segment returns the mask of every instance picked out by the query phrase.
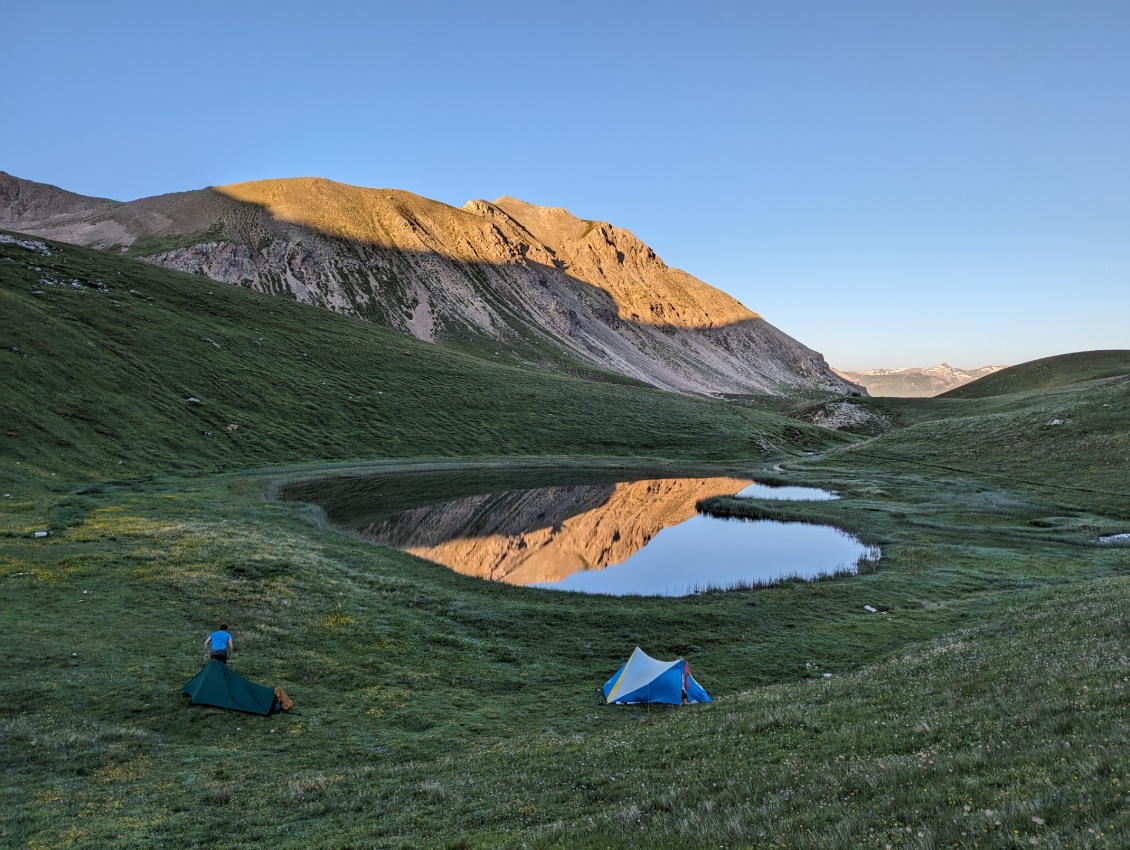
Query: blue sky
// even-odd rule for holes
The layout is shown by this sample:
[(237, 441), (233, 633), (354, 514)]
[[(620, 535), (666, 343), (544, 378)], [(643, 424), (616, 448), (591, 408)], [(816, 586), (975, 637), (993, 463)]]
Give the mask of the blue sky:
[(363, 186), (400, 188), (452, 204), (506, 194), (629, 228), (669, 262), (730, 293), (841, 368), (1006, 364), (1072, 351), (1130, 346), (1130, 4), (1123, 2), (827, 0), (674, 3), (344, 2), (40, 2), (6, 7), (0, 71), (5, 87), (0, 133), (0, 168), (21, 177), (120, 200), (262, 178), (315, 175)]

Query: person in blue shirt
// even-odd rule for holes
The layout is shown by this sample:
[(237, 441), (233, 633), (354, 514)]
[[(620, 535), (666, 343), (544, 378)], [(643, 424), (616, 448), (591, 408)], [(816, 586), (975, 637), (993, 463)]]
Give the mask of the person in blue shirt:
[(209, 655), (209, 660), (213, 659), (218, 660), (226, 664), (230, 659), (233, 646), (232, 635), (227, 632), (228, 624), (222, 624), (218, 630), (212, 633), (206, 638), (204, 643)]

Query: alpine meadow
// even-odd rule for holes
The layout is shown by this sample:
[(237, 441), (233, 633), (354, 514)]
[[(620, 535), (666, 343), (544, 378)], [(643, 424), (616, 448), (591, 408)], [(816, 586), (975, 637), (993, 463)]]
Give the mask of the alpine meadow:
[[(476, 228), (529, 276), (422, 242), (411, 262), (468, 284), (412, 296), (436, 304), (434, 342), (397, 305), (377, 304), (339, 275), (350, 310), (302, 302), (304, 279), (257, 267), (248, 285), (206, 277), (226, 239), (264, 257), (298, 233), (291, 221), (269, 233), (225, 195), (226, 230), (170, 232), (130, 231), (131, 247), (45, 234), (59, 208), (0, 237), (0, 534), (0, 845), (15, 848), (881, 848), (1122, 848), (1130, 846), (1130, 351), (1078, 352), (1010, 367), (935, 398), (871, 398), (829, 372), (821, 357), (714, 293), (701, 316), (738, 316), (723, 330), (696, 315), (666, 327), (653, 309), (614, 310), (621, 265), (635, 262), (670, 292), (700, 292), (619, 231), (508, 200), (460, 212), (397, 198), (408, 219)], [(335, 529), (320, 506), (285, 496), (330, 476), (389, 495), (382, 481), (415, 480), (421, 504), (442, 495), (444, 478), (472, 474), (512, 481), (553, 477), (568, 469), (603, 475), (723, 475), (832, 489), (843, 498), (813, 503), (713, 497), (699, 507), (717, 516), (833, 524), (882, 552), (857, 574), (701, 591), (682, 598), (572, 594), (485, 581)], [(201, 640), (222, 622), (235, 634), (232, 668), (251, 681), (285, 689), (295, 706), (266, 717), (189, 705), (179, 691), (201, 668)], [(602, 706), (595, 692), (638, 645), (656, 658), (686, 658), (712, 704)], [(529, 310), (563, 292), (573, 305), (542, 326), (499, 292), (529, 288)], [(115, 232), (118, 207), (72, 204), (100, 234)], [(739, 369), (743, 347), (781, 355), (788, 366)], [(513, 333), (488, 336), (500, 323), (466, 305), (482, 291)], [(732, 362), (709, 395), (687, 391), (701, 376)], [(585, 291), (570, 277), (588, 262), (605, 277)], [(212, 246), (200, 266), (181, 271), (196, 245)], [(365, 258), (394, 250), (368, 234)], [(694, 352), (693, 367), (675, 362), (680, 349)]]

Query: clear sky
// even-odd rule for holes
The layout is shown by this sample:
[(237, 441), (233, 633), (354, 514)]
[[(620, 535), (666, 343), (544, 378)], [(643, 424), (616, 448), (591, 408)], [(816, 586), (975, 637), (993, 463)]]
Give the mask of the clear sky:
[(20, 177), (120, 200), (262, 178), (320, 176), (361, 186), (399, 188), (458, 206), (470, 199), (509, 195), (631, 229), (668, 262), (730, 293), (840, 368), (1008, 364), (1071, 351), (1130, 347), (1130, 4), (1124, 0), (816, 0), (570, 3), (317, 0), (144, 2), (39, 1), (7, 4), (0, 19), (0, 168)]

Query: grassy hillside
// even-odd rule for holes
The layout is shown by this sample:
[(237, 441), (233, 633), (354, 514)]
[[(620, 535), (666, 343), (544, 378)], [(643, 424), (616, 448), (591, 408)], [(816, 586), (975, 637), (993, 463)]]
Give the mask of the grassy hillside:
[(1050, 371), (1019, 366), (984, 379), (1012, 389), (1007, 393), (956, 397), (954, 392), (937, 399), (871, 399), (863, 404), (886, 415), (899, 426), (873, 439), (833, 452), (837, 463), (868, 469), (883, 468), (944, 478), (956, 477), (1024, 490), (1085, 508), (1098, 508), (1122, 519), (1130, 519), (1130, 429), (1126, 424), (1130, 406), (1130, 352), (1092, 352), (1039, 361), (1055, 365), (1056, 384), (1045, 388)]
[(1130, 376), (1130, 350), (1110, 350), (1075, 353), (1039, 359), (1015, 366), (944, 393), (943, 398), (980, 398), (1062, 387), (1068, 385), (1105, 378)]
[(0, 328), (0, 387), (5, 399), (6, 437), (0, 451), (6, 475), (17, 462), (47, 477), (127, 478), (162, 472), (379, 457), (590, 454), (709, 458), (759, 457), (770, 444), (786, 451), (817, 448), (837, 439), (821, 429), (797, 426), (780, 417), (657, 391), (616, 375), (591, 373), (574, 377), (504, 362), (505, 349), (481, 358), (314, 308), (72, 246), (50, 243), (49, 254), (0, 242), (0, 308), (8, 320)]
[[(0, 386), (7, 411), (0, 507), (0, 847), (552, 848), (655, 847), (1120, 847), (1130, 845), (1130, 805), (1126, 792), (1130, 549), (1096, 543), (1098, 534), (1130, 530), (1125, 494), (1126, 383), (1113, 379), (984, 399), (873, 400), (897, 425), (873, 441), (853, 439), (784, 418), (780, 401), (705, 402), (618, 383), (578, 380), (430, 346), (340, 317), (80, 249), (52, 247), (50, 256), (0, 244), (3, 315)], [(396, 471), (483, 466), (521, 483), (529, 468), (721, 468), (839, 489), (844, 499), (821, 503), (718, 502), (723, 512), (834, 523), (883, 546), (879, 569), (862, 576), (672, 599), (565, 595), (486, 582), (322, 528), (308, 506), (274, 500), (280, 481), (342, 472), (381, 474), (370, 486), (396, 488)], [(294, 696), (295, 711), (266, 718), (185, 706), (178, 690), (200, 668), (203, 636), (222, 620), (234, 627), (237, 672)], [(715, 703), (685, 709), (597, 707), (594, 692), (638, 644), (657, 657), (686, 656)], [(1086, 445), (1106, 446), (1112, 471), (1087, 463)]]

